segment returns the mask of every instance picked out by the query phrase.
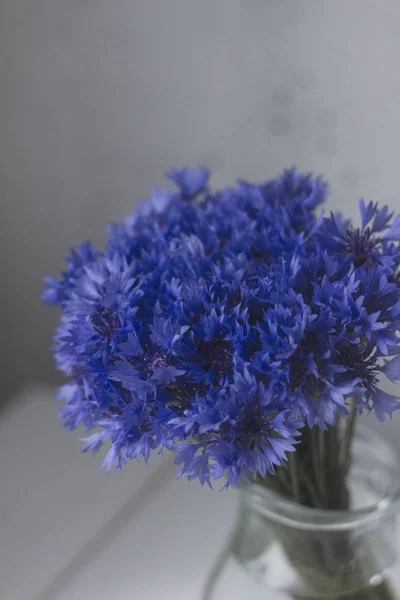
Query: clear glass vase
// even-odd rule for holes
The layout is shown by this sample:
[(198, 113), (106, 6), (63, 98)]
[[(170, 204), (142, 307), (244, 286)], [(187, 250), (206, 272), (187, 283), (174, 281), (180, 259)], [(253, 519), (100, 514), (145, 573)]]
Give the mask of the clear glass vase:
[(232, 536), (211, 573), (204, 591), (203, 600), (274, 600), (297, 599), (400, 600), (400, 566), (397, 562), (399, 545), (396, 525), (400, 500), (399, 487), (398, 457), (384, 441), (368, 428), (358, 426), (352, 452), (352, 466), (349, 476), (349, 486), (352, 510), (335, 511), (315, 509), (301, 506), (260, 485), (245, 485), (239, 491), (241, 498), (239, 514)]

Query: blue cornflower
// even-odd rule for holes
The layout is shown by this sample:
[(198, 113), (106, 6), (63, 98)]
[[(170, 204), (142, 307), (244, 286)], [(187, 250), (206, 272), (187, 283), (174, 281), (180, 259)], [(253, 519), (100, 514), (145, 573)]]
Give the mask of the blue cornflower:
[(226, 392), (210, 398), (200, 398), (193, 411), (186, 411), (184, 416), (170, 420), (170, 424), (175, 426), (178, 434), (185, 434), (195, 441), (188, 450), (184, 447), (178, 451), (177, 463), (184, 463), (180, 475), (188, 474), (190, 478), (201, 461), (203, 472), (209, 472), (209, 478), (218, 479), (224, 472), (228, 473), (229, 482), (237, 486), (241, 477), (247, 480), (249, 475), (265, 477), (267, 473), (273, 473), (276, 466), (281, 465), (286, 458), (287, 453), (295, 450), (296, 437), (302, 424), (301, 420), (291, 418), (289, 412), (283, 410), (273, 397), (272, 391), (267, 389), (245, 370), (242, 375), (238, 376), (227, 397)]
[(207, 183), (209, 176), (209, 171), (203, 167), (199, 167), (198, 169), (192, 170), (184, 168), (180, 169), (175, 168), (170, 170), (167, 175), (180, 189), (182, 196), (189, 199), (194, 197), (200, 193), (206, 191), (207, 187)]
[(394, 359), (382, 365), (379, 351), (364, 338), (359, 344), (343, 342), (338, 350), (337, 354), (341, 363), (346, 366), (347, 373), (351, 374), (354, 378), (359, 380), (359, 390), (355, 390), (355, 394), (358, 398), (358, 407), (361, 412), (364, 406), (368, 411), (374, 410), (376, 416), (380, 421), (384, 421), (386, 415), (391, 416), (394, 410), (400, 407), (400, 403), (396, 397), (386, 392), (379, 387), (381, 373), (383, 372), (387, 377), (393, 381), (400, 381), (400, 372), (398, 356)]
[(208, 483), (225, 475), (228, 486), (255, 476), (267, 477), (295, 451), (304, 428), (334, 426), (339, 414), (347, 414), (350, 398), (356, 398), (359, 411), (374, 411), (380, 421), (400, 406), (396, 398), (380, 390), (379, 377), (383, 373), (392, 381), (400, 381), (400, 219), (376, 204), (360, 201), (361, 223), (359, 229), (335, 214), (326, 219), (315, 213), (329, 192), (325, 181), (290, 169), (274, 180), (257, 184), (239, 181), (237, 185), (215, 193), (208, 186), (209, 172), (201, 166), (197, 169), (172, 169), (168, 176), (178, 189), (159, 189), (120, 225), (111, 225), (106, 250), (101, 253), (88, 243), (73, 251), (59, 281), (49, 277), (43, 298), (50, 304), (60, 304), (63, 312), (53, 346), (58, 367), (71, 379), (58, 393), (64, 403), (60, 416), (66, 428), (100, 429), (86, 439), (83, 450), (97, 452), (103, 444), (111, 444), (104, 463), (105, 468), (120, 467), (131, 458), (148, 457), (153, 450), (165, 447), (176, 452), (181, 474)]
[(400, 222), (397, 216), (390, 227), (389, 223), (393, 216), (385, 205), (381, 210), (378, 205), (370, 202), (367, 206), (362, 198), (359, 203), (362, 222), (361, 227), (355, 227), (348, 221), (342, 219), (340, 215), (331, 214), (330, 218), (324, 219), (317, 235), (324, 239), (324, 245), (329, 251), (342, 257), (353, 263), (355, 267), (362, 267), (381, 266), (383, 270), (396, 271), (400, 261), (400, 254), (398, 249), (392, 242), (400, 242)]
[(42, 295), (42, 299), (49, 304), (57, 305), (63, 303), (68, 297), (68, 291), (71, 285), (80, 275), (85, 267), (95, 261), (98, 256), (97, 250), (89, 241), (80, 246), (77, 250), (71, 249), (71, 256), (66, 259), (68, 264), (68, 270), (63, 272), (61, 281), (51, 277), (45, 277), (46, 289)]

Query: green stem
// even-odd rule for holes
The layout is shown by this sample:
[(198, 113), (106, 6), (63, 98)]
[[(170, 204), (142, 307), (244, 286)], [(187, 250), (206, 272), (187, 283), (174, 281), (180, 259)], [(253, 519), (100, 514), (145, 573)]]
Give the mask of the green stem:
[(276, 471), (276, 475), (278, 478), (282, 487), (282, 489), (284, 489), (286, 495), (290, 498), (291, 496), (291, 486), (290, 477), (288, 477), (287, 469), (284, 467), (279, 467)]
[(294, 501), (300, 503), (300, 496), (299, 475), (297, 470), (297, 466), (296, 453), (292, 451), (289, 455), (289, 462), (290, 476), (292, 495)]
[(341, 450), (339, 425), (337, 422), (334, 426), (329, 426), (325, 433), (326, 445), (326, 465), (324, 471), (326, 487), (325, 504), (325, 508), (337, 510), (347, 510), (349, 507), (349, 500), (347, 488), (345, 471), (341, 459)]
[(343, 444), (343, 463), (346, 476), (351, 464), (351, 445), (354, 434), (356, 418), (357, 414), (357, 398), (353, 397), (351, 403), (350, 415), (347, 420), (347, 424)]
[[(349, 497), (347, 483), (348, 468), (351, 463), (351, 447), (354, 435), (357, 412), (357, 401), (355, 397), (351, 403), (350, 413), (348, 417), (323, 431), (316, 428), (305, 428), (296, 452), (289, 454), (289, 464), (287, 469), (277, 469), (277, 474), (281, 487), (285, 487), (290, 498), (294, 501), (311, 507), (340, 510), (349, 510)], [(349, 575), (355, 582), (340, 573), (341, 564), (357, 560), (357, 549), (351, 536), (338, 539), (334, 535), (319, 539), (306, 537), (277, 526), (277, 536), (280, 540), (290, 562), (303, 580), (305, 592), (291, 596), (297, 600), (316, 600), (323, 597), (339, 600), (396, 600), (397, 596), (388, 581), (384, 581), (376, 586), (368, 586), (368, 581), (362, 571)], [(348, 592), (349, 587), (359, 591)]]
[(312, 460), (314, 475), (318, 492), (321, 498), (323, 499), (325, 495), (325, 484), (323, 470), (323, 465), (322, 458), (320, 451), (320, 429), (314, 426), (311, 430), (311, 448)]
[(311, 499), (313, 507), (318, 508), (323, 508), (323, 503), (315, 487), (308, 476), (306, 474), (302, 474), (301, 480), (305, 486), (307, 490), (309, 498)]

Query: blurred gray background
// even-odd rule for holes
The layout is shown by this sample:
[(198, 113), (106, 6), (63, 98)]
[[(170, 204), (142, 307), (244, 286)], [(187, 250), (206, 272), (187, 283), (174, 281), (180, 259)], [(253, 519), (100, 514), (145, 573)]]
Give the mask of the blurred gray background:
[[(400, 1), (393, 0), (0, 0), (0, 110), (1, 392), (0, 405), (12, 408), (1, 412), (0, 425), (0, 597), (9, 600), (153, 599), (198, 600), (201, 586), (232, 523), (238, 494), (216, 494), (194, 482), (175, 481), (176, 468), (170, 457), (153, 456), (150, 466), (134, 463), (106, 477), (96, 469), (102, 460), (79, 454), (81, 431), (70, 435), (57, 425), (53, 386), (59, 379), (48, 347), (59, 316), (57, 310), (43, 305), (39, 299), (45, 274), (59, 274), (69, 247), (89, 238), (102, 248), (108, 222), (120, 220), (164, 181), (163, 174), (172, 166), (205, 164), (213, 170), (213, 186), (232, 184), (238, 176), (261, 182), (291, 165), (325, 175), (333, 187), (327, 209), (341, 209), (350, 217), (358, 218), (358, 197), (390, 204), (400, 212), (399, 184), (400, 104)], [(390, 423), (382, 426), (373, 417), (369, 420), (399, 447), (400, 410)]]
[(58, 316), (57, 310), (43, 306), (39, 298), (44, 274), (58, 274), (70, 246), (89, 238), (101, 246), (104, 242), (107, 223), (121, 218), (148, 196), (152, 187), (163, 183), (163, 174), (170, 166), (206, 164), (214, 171), (213, 185), (232, 184), (237, 176), (259, 181), (275, 175), (286, 166), (295, 164), (304, 169), (323, 173), (333, 186), (330, 207), (344, 209), (349, 216), (356, 216), (359, 196), (388, 203), (400, 210), (398, 191), (400, 122), (400, 40), (399, 36), (400, 4), (397, 0), (201, 0), (0, 0), (0, 167), (1, 237), (2, 401), (31, 381), (57, 381), (49, 347)]

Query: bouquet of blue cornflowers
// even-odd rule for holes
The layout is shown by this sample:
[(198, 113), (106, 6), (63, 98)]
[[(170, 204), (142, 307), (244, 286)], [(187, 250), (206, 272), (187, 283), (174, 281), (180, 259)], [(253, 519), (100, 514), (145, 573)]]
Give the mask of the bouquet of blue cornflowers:
[(179, 475), (209, 483), (224, 477), (226, 486), (256, 481), (272, 487), (296, 501), (312, 507), (343, 509), (350, 507), (345, 479), (350, 465), (350, 452), (356, 414), (373, 412), (381, 422), (400, 406), (398, 399), (378, 387), (381, 373), (392, 381), (400, 381), (400, 285), (400, 218), (370, 202), (360, 201), (361, 226), (354, 226), (338, 214), (316, 216), (315, 210), (325, 199), (329, 190), (324, 180), (289, 170), (276, 179), (255, 185), (241, 180), (235, 187), (212, 193), (207, 169), (173, 169), (167, 174), (178, 190), (155, 189), (151, 198), (121, 225), (111, 225), (106, 251), (100, 251), (88, 242), (72, 253), (60, 280), (48, 278), (44, 301), (60, 305), (63, 311), (54, 346), (57, 365), (71, 380), (58, 391), (64, 403), (60, 416), (67, 428), (100, 429), (85, 439), (83, 450), (96, 452), (107, 442), (111, 445), (104, 461), (105, 469), (119, 468), (130, 459), (148, 458), (152, 451), (165, 448), (176, 453)]

